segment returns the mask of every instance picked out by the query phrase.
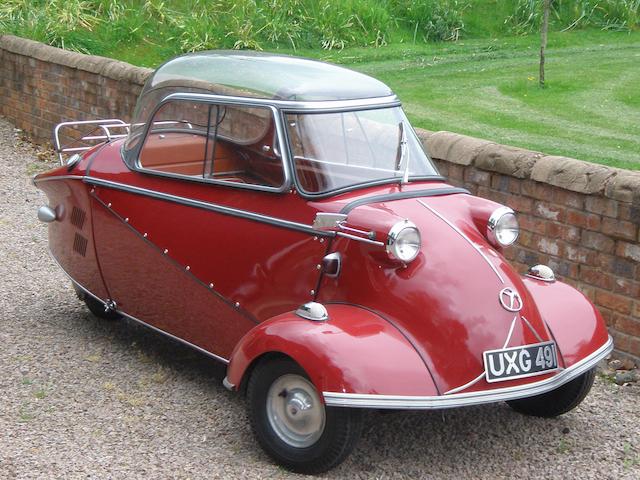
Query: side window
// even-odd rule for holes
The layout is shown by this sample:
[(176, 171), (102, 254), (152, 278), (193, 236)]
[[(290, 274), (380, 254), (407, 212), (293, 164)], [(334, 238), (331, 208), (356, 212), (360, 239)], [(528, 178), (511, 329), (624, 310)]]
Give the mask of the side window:
[(138, 166), (147, 170), (175, 176), (280, 188), (284, 181), (284, 174), (272, 110), (268, 108), (194, 102), (177, 100), (165, 103), (155, 114), (139, 156)]

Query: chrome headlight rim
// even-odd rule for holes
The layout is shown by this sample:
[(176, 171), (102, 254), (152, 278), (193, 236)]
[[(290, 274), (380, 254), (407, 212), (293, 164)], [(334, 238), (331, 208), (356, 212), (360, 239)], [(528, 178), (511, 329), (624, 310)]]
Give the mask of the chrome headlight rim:
[[(516, 214), (513, 209), (503, 206), (496, 209), (491, 215), (487, 224), (487, 237), (490, 243), (497, 247), (506, 247), (514, 244), (519, 239), (520, 230)], [(512, 240), (508, 242), (502, 242), (500, 239), (500, 234), (501, 224), (510, 216), (516, 221), (516, 232)]]
[[(421, 235), (419, 229), (414, 223), (407, 219), (404, 219), (394, 224), (388, 234), (386, 245), (387, 254), (394, 260), (398, 260), (404, 263), (408, 263), (414, 260), (419, 255), (421, 244)], [(415, 233), (418, 239), (418, 243), (413, 253), (409, 256), (403, 255), (398, 249), (398, 239), (406, 233), (402, 232)]]

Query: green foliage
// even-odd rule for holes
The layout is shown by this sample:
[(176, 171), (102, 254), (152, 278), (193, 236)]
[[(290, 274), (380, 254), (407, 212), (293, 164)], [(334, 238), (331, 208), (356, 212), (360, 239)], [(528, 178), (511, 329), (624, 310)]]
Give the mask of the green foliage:
[[(605, 30), (626, 31), (634, 30), (640, 28), (640, 0), (552, 0), (551, 7), (551, 21), (554, 27), (559, 30), (568, 30), (576, 28), (586, 28), (593, 27)], [(542, 16), (542, 0), (515, 0), (512, 14), (505, 19), (505, 26), (508, 33), (519, 35), (531, 33), (539, 29)]]
[(467, 2), (455, 0), (425, 0), (418, 2), (410, 0), (391, 0), (389, 3), (391, 11), (395, 18), (408, 24), (414, 33), (414, 44), (419, 34), (423, 41), (443, 41), (458, 40), (464, 28), (463, 11), (471, 5)]

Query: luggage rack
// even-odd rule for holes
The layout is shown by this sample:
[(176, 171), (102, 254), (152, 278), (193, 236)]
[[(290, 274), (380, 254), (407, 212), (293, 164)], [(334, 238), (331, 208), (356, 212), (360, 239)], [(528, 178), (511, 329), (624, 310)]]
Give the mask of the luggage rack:
[[(54, 146), (61, 165), (65, 165), (64, 154), (72, 154), (86, 151), (101, 143), (109, 142), (113, 140), (127, 137), (130, 130), (131, 124), (118, 119), (104, 119), (102, 120), (70, 121), (57, 124), (54, 129)], [(72, 129), (77, 132), (74, 128), (84, 126), (94, 126), (87, 134), (61, 146), (60, 133), (63, 129)], [(193, 130), (193, 125), (189, 122), (183, 120), (179, 121), (166, 120), (154, 122), (154, 126), (161, 125), (170, 125), (183, 124), (189, 129)], [(78, 146), (74, 146), (80, 143), (84, 143), (84, 145)], [(121, 133), (113, 133), (113, 129)]]
[[(89, 150), (100, 143), (109, 142), (115, 139), (123, 138), (127, 136), (129, 132), (130, 124), (118, 119), (106, 119), (102, 120), (70, 121), (57, 124), (54, 129), (54, 146), (61, 165), (65, 165), (64, 154), (71, 154)], [(87, 134), (64, 145), (61, 145), (60, 138), (60, 132), (64, 129), (83, 126), (94, 126), (94, 128)], [(115, 133), (111, 130), (119, 131), (121, 133)], [(76, 146), (80, 143), (84, 143), (84, 145)]]

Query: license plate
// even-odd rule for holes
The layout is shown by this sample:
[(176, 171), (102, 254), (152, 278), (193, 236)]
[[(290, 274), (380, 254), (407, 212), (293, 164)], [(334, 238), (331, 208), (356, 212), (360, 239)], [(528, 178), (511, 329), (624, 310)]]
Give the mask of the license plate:
[(489, 382), (496, 382), (544, 374), (558, 369), (557, 355), (555, 342), (550, 341), (542, 343), (496, 350), (487, 351), (483, 352), (486, 380)]

